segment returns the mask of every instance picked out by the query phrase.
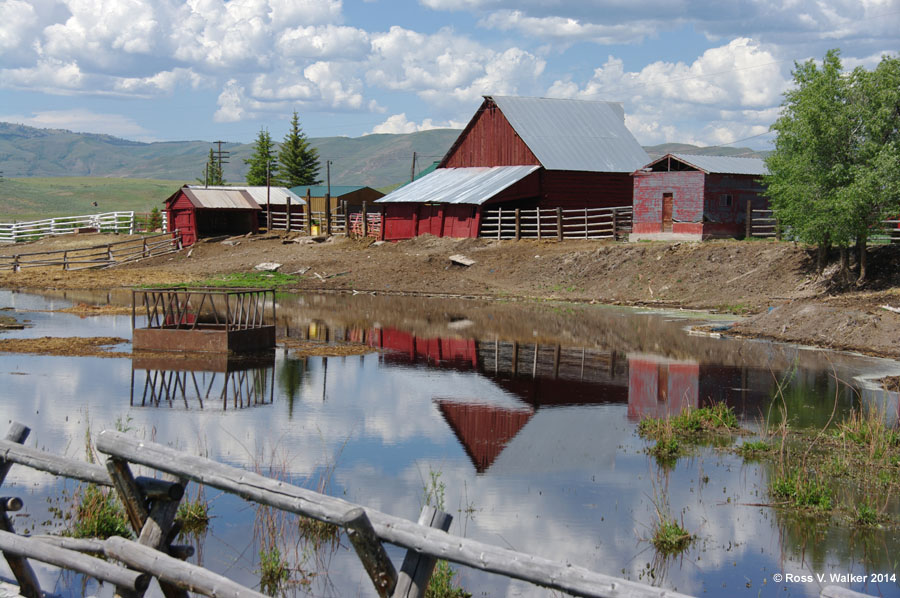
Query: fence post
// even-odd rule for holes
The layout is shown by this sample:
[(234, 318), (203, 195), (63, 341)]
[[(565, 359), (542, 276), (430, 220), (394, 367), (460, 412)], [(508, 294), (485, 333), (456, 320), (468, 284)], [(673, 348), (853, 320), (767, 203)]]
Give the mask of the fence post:
[(107, 244), (106, 248), (107, 250), (107, 259), (110, 263), (114, 261), (111, 246), (111, 244)]
[[(412, 550), (407, 550), (392, 598), (424, 598), (427, 587), (437, 561), (435, 557), (422, 555)], [(426, 505), (423, 509), (418, 520), (418, 524), (440, 529), (446, 532), (449, 528), (452, 521), (451, 515)]]
[(146, 236), (143, 240), (142, 255), (142, 257), (146, 258), (147, 256), (147, 243)]
[(132, 235), (134, 230), (135, 216), (134, 212), (132, 211), (130, 212), (129, 213), (129, 235)]
[(521, 237), (520, 218), (520, 209), (516, 207), (515, 212), (515, 240), (519, 241)]
[(367, 206), (367, 202), (363, 200), (361, 207), (362, 221), (361, 230), (361, 234), (364, 239), (368, 237)]
[(19, 256), (20, 255), (16, 254), (13, 257), (13, 272), (16, 273), (20, 271), (19, 260)]
[(584, 221), (585, 231), (584, 238), (587, 239), (589, 238), (588, 223), (588, 208), (584, 208)]
[(497, 240), (501, 240), (502, 220), (502, 207), (500, 207), (499, 209), (498, 207), (497, 226)]
[(752, 200), (748, 199), (747, 201), (746, 208), (745, 236), (748, 240), (752, 235)]
[(541, 226), (542, 228), (541, 217), (541, 208), (537, 206), (536, 211), (537, 233), (537, 239), (540, 241), (542, 237), (542, 233)]
[(291, 200), (290, 196), (286, 196), (286, 231), (290, 233), (292, 224), (291, 221)]
[(562, 210), (561, 206), (556, 208), (557, 222), (557, 239), (560, 243), (563, 239), (563, 229)]
[(618, 240), (618, 219), (617, 217), (618, 209), (613, 207), (612, 212), (612, 238), (614, 241)]
[(65, 252), (64, 250), (63, 261), (63, 270), (66, 271), (68, 270), (68, 259), (67, 261), (68, 250), (66, 250)]
[[(782, 234), (780, 222), (776, 219), (775, 222), (775, 237), (776, 241), (781, 241), (782, 239)], [(773, 215), (774, 217), (774, 212)]]
[[(18, 556), (3, 554), (19, 586), (21, 594), (27, 598), (40, 598), (42, 594), (37, 578), (27, 559)], [(30, 432), (30, 428), (13, 421), (4, 439), (19, 444), (23, 444)], [(0, 530), (14, 533), (14, 529), (5, 512), (0, 511)], [(12, 464), (4, 461), (0, 463), (0, 483), (1, 485)]]

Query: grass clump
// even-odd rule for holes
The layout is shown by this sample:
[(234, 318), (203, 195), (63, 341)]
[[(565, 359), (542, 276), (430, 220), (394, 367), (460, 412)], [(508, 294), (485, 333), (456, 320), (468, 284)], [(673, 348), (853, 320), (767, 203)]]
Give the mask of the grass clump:
[(425, 594), (425, 598), (469, 598), (473, 595), (461, 587), (455, 579), (459, 573), (455, 572), (447, 561), (439, 560), (436, 565)]
[(669, 429), (677, 436), (683, 438), (704, 434), (736, 431), (738, 427), (737, 418), (732, 408), (722, 403), (717, 403), (711, 406), (696, 409), (686, 408), (677, 416), (664, 418), (643, 418), (638, 427), (639, 433), (644, 437), (655, 438), (665, 436)]
[(77, 538), (95, 538), (104, 539), (114, 536), (119, 536), (130, 539), (132, 535), (124, 509), (112, 493), (95, 485), (91, 484), (82, 487), (76, 494), (75, 498), (76, 502), (70, 536)]
[(767, 442), (760, 440), (754, 441), (746, 441), (736, 448), (736, 452), (745, 459), (756, 459), (767, 453), (771, 452), (774, 449)]
[(208, 502), (203, 498), (202, 488), (193, 499), (187, 500), (183, 500), (179, 505), (176, 517), (176, 521), (180, 522), (182, 526), (182, 533), (196, 535), (205, 532), (210, 522), (209, 507)]
[(261, 549), (259, 553), (259, 562), (260, 588), (263, 593), (269, 596), (275, 596), (280, 593), (290, 580), (292, 570), (288, 561), (282, 557), (281, 552), (277, 545), (271, 545), (271, 546)]
[(856, 505), (855, 518), (855, 523), (862, 526), (873, 526), (878, 524), (879, 518), (878, 510), (867, 500), (864, 500)]
[(672, 517), (660, 515), (660, 519), (654, 529), (651, 541), (654, 546), (659, 553), (666, 556), (677, 554), (683, 551), (690, 545), (694, 538), (687, 530)]
[(867, 414), (863, 414), (860, 410), (854, 410), (836, 427), (835, 436), (849, 441), (866, 450), (872, 458), (879, 459), (888, 454), (892, 448), (900, 447), (900, 431), (892, 428), (887, 425), (883, 416), (875, 410), (871, 411)]
[(790, 506), (803, 509), (810, 509), (822, 511), (830, 511), (832, 507), (832, 491), (825, 483), (798, 470), (794, 469), (783, 475), (778, 476), (771, 485), (771, 491), (774, 497), (785, 502)]

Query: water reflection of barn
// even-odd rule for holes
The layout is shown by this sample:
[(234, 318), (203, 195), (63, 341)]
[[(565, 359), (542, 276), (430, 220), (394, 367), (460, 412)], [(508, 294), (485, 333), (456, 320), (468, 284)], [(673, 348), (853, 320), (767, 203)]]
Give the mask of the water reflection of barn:
[[(517, 459), (504, 452), (514, 444), (518, 453), (527, 450), (534, 454), (551, 441), (558, 462), (559, 444), (566, 444), (568, 452), (595, 459), (611, 458), (619, 441), (617, 433), (596, 418), (600, 411), (567, 408), (628, 403), (627, 418), (633, 420), (646, 416), (657, 417), (676, 414), (686, 407), (695, 408), (723, 400), (740, 412), (757, 413), (762, 401), (770, 397), (773, 384), (771, 373), (760, 369), (702, 364), (690, 359), (680, 360), (645, 354), (624, 354), (613, 351), (510, 341), (457, 338), (422, 338), (396, 329), (378, 329), (368, 332), (367, 343), (387, 350), (383, 357), (386, 363), (404, 365), (423, 365), (476, 373), (489, 379), (515, 400), (501, 404), (481, 400), (435, 397), (435, 405), (480, 474), (491, 468), (502, 454), (510, 461)], [(535, 418), (541, 411), (545, 416), (543, 425), (537, 425)], [(530, 438), (522, 438), (527, 428)]]

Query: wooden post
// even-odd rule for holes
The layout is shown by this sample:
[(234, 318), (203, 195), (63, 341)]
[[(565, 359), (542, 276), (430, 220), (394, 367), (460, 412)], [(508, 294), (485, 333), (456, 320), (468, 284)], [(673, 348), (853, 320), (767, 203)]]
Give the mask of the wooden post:
[(324, 231), (326, 235), (331, 235), (331, 200), (330, 193), (326, 193), (325, 196), (325, 229)]
[(312, 222), (311, 213), (311, 192), (309, 188), (307, 188), (306, 199), (306, 232), (307, 236), (311, 236), (311, 220)]
[(515, 240), (520, 240), (521, 236), (520, 210), (520, 208), (515, 208)]
[[(67, 261), (68, 250), (64, 251), (63, 260), (63, 270), (66, 271), (68, 270), (68, 259)], [(146, 240), (144, 243), (146, 244)]]
[(340, 524), (344, 529), (364, 567), (369, 575), (379, 595), (383, 598), (388, 598), (392, 594), (397, 583), (397, 573), (363, 508), (354, 508), (347, 512)]
[(20, 271), (19, 259), (19, 255), (17, 254), (13, 256), (13, 272), (15, 272), (16, 273)]
[(752, 235), (752, 201), (748, 198), (746, 205), (745, 233), (745, 238), (749, 239)]
[(368, 236), (367, 208), (367, 201), (362, 201), (361, 212), (362, 221), (361, 226), (361, 234), (363, 239), (367, 238)]
[[(408, 550), (405, 557), (392, 598), (424, 598), (427, 587), (437, 561), (435, 557), (420, 554), (412, 550)], [(424, 506), (418, 520), (418, 524), (447, 531), (452, 521), (452, 516), (429, 506)]]
[(776, 241), (781, 241), (782, 239), (782, 232), (780, 223), (776, 218), (775, 223), (775, 237)]
[[(21, 556), (3, 552), (4, 556), (20, 588), (21, 594), (27, 598), (40, 598), (42, 594), (38, 580), (32, 568), (27, 560)], [(17, 422), (12, 422), (4, 440), (18, 444), (23, 444), (30, 432), (29, 428)], [(14, 533), (14, 529), (11, 522), (4, 512), (0, 512), (0, 531)], [(0, 484), (2, 484), (11, 467), (12, 463), (4, 459), (0, 459)]]
[(537, 234), (537, 239), (540, 241), (542, 237), (541, 222), (541, 208), (537, 206), (536, 211)]
[(588, 208), (584, 208), (584, 219), (585, 233), (584, 238), (587, 239), (589, 238), (588, 221)]
[(291, 232), (291, 228), (292, 224), (291, 219), (291, 199), (289, 195), (286, 198), (286, 232)]
[(560, 243), (563, 239), (563, 229), (562, 210), (561, 206), (556, 208), (557, 220), (557, 239)]
[(612, 213), (612, 237), (614, 241), (618, 239), (618, 225), (617, 212), (618, 212), (617, 208), (613, 208)]
[(497, 240), (501, 240), (502, 220), (502, 207), (500, 207), (499, 209), (498, 207), (497, 224)]

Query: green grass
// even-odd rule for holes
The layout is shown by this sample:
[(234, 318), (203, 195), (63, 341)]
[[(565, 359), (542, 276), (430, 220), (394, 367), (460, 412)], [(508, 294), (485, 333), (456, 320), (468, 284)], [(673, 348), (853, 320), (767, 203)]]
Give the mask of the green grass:
[(447, 561), (439, 560), (435, 568), (432, 576), (426, 589), (425, 598), (470, 598), (472, 594), (459, 586), (455, 579), (458, 573), (452, 568)]
[(872, 506), (867, 499), (856, 505), (855, 523), (862, 526), (873, 526), (878, 524), (879, 518), (879, 514), (876, 508)]
[(182, 185), (180, 181), (147, 179), (87, 177), (56, 177), (4, 178), (0, 182), (0, 222), (24, 221), (116, 211), (150, 212), (153, 207), (161, 208), (164, 201)]
[(790, 506), (802, 509), (810, 509), (822, 511), (830, 511), (833, 505), (832, 498), (832, 490), (822, 481), (810, 475), (795, 469), (784, 475), (779, 475), (771, 485), (771, 492), (775, 498), (785, 502)]
[(759, 440), (755, 441), (747, 441), (738, 446), (736, 452), (745, 459), (757, 459), (766, 453), (770, 452), (772, 448), (767, 442)]
[(687, 548), (693, 540), (693, 536), (674, 519), (669, 517), (661, 518), (655, 527), (651, 541), (658, 552), (663, 555), (667, 555), (678, 554)]
[(700, 435), (706, 433), (729, 432), (738, 431), (738, 424), (737, 417), (732, 409), (723, 403), (717, 403), (709, 407), (705, 407), (697, 409), (685, 409), (677, 416), (665, 418), (645, 418), (640, 421), (638, 429), (641, 436), (656, 439), (665, 437), (669, 430), (677, 437), (684, 438)]
[(239, 272), (227, 274), (208, 279), (191, 282), (172, 284), (161, 284), (145, 285), (145, 288), (193, 288), (204, 287), (227, 288), (276, 288), (294, 285), (299, 281), (300, 276), (274, 272)]
[(76, 538), (94, 538), (105, 539), (112, 536), (131, 538), (132, 533), (127, 521), (124, 509), (110, 491), (91, 484), (82, 487), (76, 494), (75, 498), (76, 502), (72, 527), (69, 534)]
[(260, 564), (260, 568), (258, 572), (260, 576), (260, 590), (265, 594), (269, 596), (277, 596), (290, 580), (291, 570), (289, 563), (283, 558), (279, 549), (277, 546), (272, 546), (267, 549), (261, 549), (259, 554)]
[(210, 520), (208, 503), (204, 498), (201, 492), (191, 500), (183, 500), (179, 505), (176, 517), (176, 520), (181, 522), (182, 526), (182, 533), (191, 534), (201, 534), (206, 531)]

